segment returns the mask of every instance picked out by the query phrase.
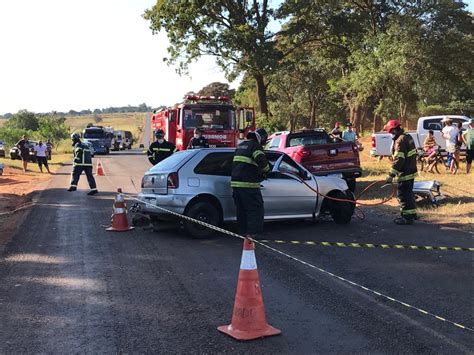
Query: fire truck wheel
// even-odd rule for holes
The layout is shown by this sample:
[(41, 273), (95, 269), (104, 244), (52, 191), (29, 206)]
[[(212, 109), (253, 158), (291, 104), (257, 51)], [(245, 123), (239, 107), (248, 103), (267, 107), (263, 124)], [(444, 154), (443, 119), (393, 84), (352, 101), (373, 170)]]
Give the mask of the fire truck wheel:
[[(219, 225), (219, 212), (215, 206), (207, 201), (199, 201), (194, 203), (189, 207), (185, 213), (185, 215), (194, 219), (210, 224), (215, 225)], [(185, 221), (184, 225), (186, 232), (194, 238), (199, 239), (211, 237), (214, 233), (214, 231), (206, 227), (191, 221)]]

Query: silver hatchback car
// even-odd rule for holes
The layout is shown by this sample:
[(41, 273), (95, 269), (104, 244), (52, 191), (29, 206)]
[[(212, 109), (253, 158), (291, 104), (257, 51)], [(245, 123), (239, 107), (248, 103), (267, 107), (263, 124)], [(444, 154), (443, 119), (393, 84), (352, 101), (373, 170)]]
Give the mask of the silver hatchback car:
[[(147, 202), (140, 205), (140, 210), (151, 217), (152, 223), (157, 223), (161, 220), (177, 220), (177, 217), (152, 206), (158, 206), (173, 212), (181, 214), (215, 225), (236, 221), (236, 213), (230, 185), (232, 163), (235, 148), (210, 148), (206, 149), (187, 150), (178, 152), (154, 166), (143, 177), (139, 199)], [(273, 151), (265, 151), (266, 156), (272, 168), (266, 179), (261, 182), (261, 189), (265, 208), (265, 221), (293, 219), (313, 219), (328, 211), (336, 223), (341, 224), (350, 222), (354, 209), (354, 203), (328, 199), (315, 193), (307, 185), (322, 195), (342, 199), (354, 200), (354, 196), (343, 179), (337, 177), (323, 176), (316, 177), (284, 153)], [(210, 236), (214, 231), (189, 221), (183, 221), (186, 231), (194, 237), (201, 238)]]

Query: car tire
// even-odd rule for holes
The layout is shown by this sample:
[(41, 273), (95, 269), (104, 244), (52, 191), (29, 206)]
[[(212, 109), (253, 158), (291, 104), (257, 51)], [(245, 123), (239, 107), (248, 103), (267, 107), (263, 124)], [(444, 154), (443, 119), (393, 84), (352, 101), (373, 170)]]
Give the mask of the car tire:
[[(333, 219), (336, 224), (346, 224), (350, 222), (355, 208), (355, 204), (351, 202), (330, 200), (329, 198), (329, 211)], [(338, 190), (339, 191), (334, 191), (329, 194), (329, 196), (339, 199), (351, 200), (354, 201), (354, 197), (351, 191), (347, 195), (343, 192)]]
[[(219, 225), (219, 211), (211, 202), (207, 201), (200, 201), (194, 203), (189, 207), (185, 213), (185, 215), (191, 218), (210, 224), (215, 225)], [(214, 231), (204, 226), (202, 226), (193, 222), (185, 220), (184, 225), (186, 232), (194, 238), (199, 239), (208, 238), (214, 235)]]

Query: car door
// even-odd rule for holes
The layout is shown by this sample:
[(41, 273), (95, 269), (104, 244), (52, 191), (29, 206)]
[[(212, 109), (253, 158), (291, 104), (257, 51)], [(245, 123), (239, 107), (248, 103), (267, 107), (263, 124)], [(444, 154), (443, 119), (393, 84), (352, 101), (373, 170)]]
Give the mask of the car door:
[(282, 155), (275, 163), (272, 171), (268, 176), (266, 180), (262, 181), (261, 186), (262, 195), (264, 200), (265, 216), (266, 219), (273, 219), (297, 217), (311, 217), (315, 209), (317, 198), (316, 193), (312, 191), (300, 180), (303, 179), (309, 185), (316, 189), (316, 183), (313, 176), (286, 155)]

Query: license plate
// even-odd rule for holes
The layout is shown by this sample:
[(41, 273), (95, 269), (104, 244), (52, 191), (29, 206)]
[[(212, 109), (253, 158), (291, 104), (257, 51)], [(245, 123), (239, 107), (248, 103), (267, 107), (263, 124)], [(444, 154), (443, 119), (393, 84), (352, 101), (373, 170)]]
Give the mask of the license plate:
[(218, 146), (214, 145), (209, 145), (209, 148), (215, 148)]

